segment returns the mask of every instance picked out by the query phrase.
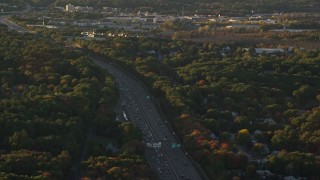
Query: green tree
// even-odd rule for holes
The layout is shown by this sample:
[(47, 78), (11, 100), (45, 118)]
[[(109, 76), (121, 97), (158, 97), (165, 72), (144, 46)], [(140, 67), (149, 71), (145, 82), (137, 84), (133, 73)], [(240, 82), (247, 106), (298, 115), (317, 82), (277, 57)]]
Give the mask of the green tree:
[(14, 132), (12, 136), (9, 137), (9, 143), (12, 149), (17, 149), (28, 148), (32, 147), (34, 142), (32, 141), (34, 140), (30, 139), (28, 134), (25, 129), (20, 131)]
[(237, 129), (249, 128), (250, 126), (250, 120), (246, 117), (248, 116), (240, 116), (236, 117), (234, 121), (235, 121)]
[(238, 131), (237, 135), (237, 139), (238, 143), (242, 144), (243, 145), (244, 145), (250, 142), (251, 138), (250, 139), (250, 134), (248, 130), (249, 129), (242, 129)]
[(316, 96), (316, 90), (312, 87), (309, 85), (303, 85), (299, 87), (299, 89), (293, 91), (292, 95), (300, 101), (298, 102), (304, 103), (302, 102), (307, 102), (314, 99)]

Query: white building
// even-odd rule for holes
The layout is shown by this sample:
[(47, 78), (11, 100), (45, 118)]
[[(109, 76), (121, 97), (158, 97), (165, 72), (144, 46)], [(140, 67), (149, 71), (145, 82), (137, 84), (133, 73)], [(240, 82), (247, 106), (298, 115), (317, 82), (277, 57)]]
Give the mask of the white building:
[(93, 8), (91, 7), (85, 6), (87, 7), (75, 6), (71, 4), (67, 4), (65, 10), (68, 12), (76, 12), (74, 11), (81, 12), (89, 12), (93, 11)]
[(264, 122), (269, 124), (270, 125), (277, 124), (275, 120), (273, 118), (269, 117), (268, 119), (267, 117), (264, 121)]
[(67, 6), (66, 4), (65, 10), (68, 12), (72, 12), (76, 10), (75, 6), (74, 6), (70, 4), (68, 4)]
[(283, 53), (285, 52), (284, 49), (280, 48), (255, 48), (255, 52), (258, 54), (264, 53), (268, 54)]
[(77, 6), (75, 7), (76, 11), (81, 12), (89, 12), (93, 11), (93, 8), (91, 7), (87, 7), (89, 6), (83, 7)]

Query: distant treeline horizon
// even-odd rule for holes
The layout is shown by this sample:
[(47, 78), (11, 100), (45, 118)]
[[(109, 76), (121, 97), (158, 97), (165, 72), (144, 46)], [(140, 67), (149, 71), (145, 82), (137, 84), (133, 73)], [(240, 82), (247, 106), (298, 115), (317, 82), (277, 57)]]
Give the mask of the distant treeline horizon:
[(148, 7), (148, 10), (152, 10), (162, 12), (170, 12), (175, 13), (183, 11), (186, 13), (209, 14), (224, 13), (224, 14), (237, 15), (246, 14), (254, 12), (259, 13), (284, 12), (317, 12), (320, 8), (320, 2), (317, 0), (251, 0), (215, 0), (217, 1), (199, 0), (194, 1), (188, 0), (178, 0), (174, 1), (164, 0), (104, 0), (4, 0), (1, 2), (13, 5), (24, 6), (28, 4), (32, 6), (47, 7), (64, 6), (67, 4), (73, 4), (77, 6), (91, 6), (95, 8), (109, 7), (124, 8), (131, 8), (138, 9), (142, 7)]

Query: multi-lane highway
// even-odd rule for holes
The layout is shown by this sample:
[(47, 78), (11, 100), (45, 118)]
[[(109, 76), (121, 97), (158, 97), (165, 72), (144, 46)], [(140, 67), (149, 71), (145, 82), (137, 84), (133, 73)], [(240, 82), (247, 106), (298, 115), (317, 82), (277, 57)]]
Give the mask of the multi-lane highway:
[[(93, 62), (103, 68), (106, 68), (115, 79), (121, 95), (121, 104), (126, 109), (126, 113), (129, 119), (137, 126), (141, 129), (144, 136), (144, 142), (146, 146), (148, 144), (154, 147), (146, 147), (145, 156), (148, 162), (158, 175), (160, 180), (166, 180), (187, 179), (196, 180), (205, 179), (204, 176), (201, 176), (190, 160), (185, 151), (179, 146), (179, 142), (176, 136), (165, 119), (163, 119), (158, 110), (151, 99), (151, 95), (138, 80), (134, 78), (117, 66), (113, 64), (104, 62), (97, 57), (92, 58)], [(0, 23), (7, 25), (9, 29), (19, 32), (25, 33), (30, 31), (6, 19), (6, 17), (0, 16)]]
[(4, 16), (0, 16), (0, 24), (3, 24), (7, 25), (9, 30), (11, 30), (16, 31), (20, 33), (34, 33), (34, 32), (24, 28), (25, 27), (20, 26), (13, 22), (7, 19), (8, 18)]
[(106, 68), (115, 79), (121, 95), (122, 97), (122, 105), (125, 107), (127, 116), (129, 116), (130, 120), (142, 130), (144, 137), (144, 142), (146, 146), (147, 144), (161, 147), (146, 147), (145, 156), (148, 162), (158, 175), (159, 179), (164, 180), (169, 180), (184, 179), (197, 180), (204, 179), (191, 162), (186, 152), (181, 147), (177, 146), (179, 142), (174, 132), (168, 125), (166, 120), (162, 118), (152, 100), (151, 100), (149, 92), (145, 89), (141, 82), (134, 78), (117, 66), (111, 63), (104, 62), (96, 57), (92, 58), (93, 62), (103, 68)]

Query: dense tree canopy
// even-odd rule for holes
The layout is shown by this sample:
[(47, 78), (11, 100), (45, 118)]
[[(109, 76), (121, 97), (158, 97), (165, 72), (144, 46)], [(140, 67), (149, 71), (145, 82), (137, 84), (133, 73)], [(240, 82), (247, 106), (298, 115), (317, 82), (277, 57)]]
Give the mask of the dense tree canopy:
[[(136, 128), (130, 124), (123, 124), (115, 120), (113, 110), (117, 100), (117, 92), (114, 80), (103, 70), (93, 64), (89, 58), (74, 50), (68, 49), (42, 38), (31, 35), (21, 35), (8, 32), (1, 27), (0, 48), (0, 148), (1, 153), (0, 160), (0, 179), (73, 179), (74, 173), (88, 177), (87, 171), (89, 167), (78, 169), (70, 169), (78, 166), (79, 161), (92, 157), (85, 162), (95, 165), (94, 159), (99, 156), (103, 159), (114, 159), (115, 166), (121, 168), (125, 166), (132, 174), (123, 173), (129, 180), (138, 168), (141, 178), (149, 178), (153, 176), (142, 157), (143, 147), (140, 142), (141, 136)], [(114, 146), (118, 151), (113, 153), (105, 150), (108, 145)], [(133, 168), (122, 162), (127, 161), (133, 164)], [(88, 147), (87, 153), (83, 153), (86, 142)], [(94, 176), (104, 175), (97, 170)], [(122, 127), (130, 127), (128, 132), (124, 131)], [(87, 139), (87, 134), (91, 134), (91, 138)]]
[[(319, 149), (317, 140), (318, 126), (316, 122), (318, 111), (317, 107), (319, 103), (316, 96), (320, 93), (319, 51), (294, 49), (282, 54), (257, 54), (236, 45), (229, 44), (231, 51), (226, 55), (221, 55), (221, 51), (226, 45), (216, 45), (212, 43), (199, 43), (151, 38), (110, 38), (104, 42), (76, 42), (122, 65), (129, 71), (135, 74), (145, 82), (159, 100), (168, 116), (172, 118), (172, 123), (182, 139), (186, 147), (192, 154), (195, 159), (201, 163), (208, 174), (213, 177), (225, 175), (221, 169), (228, 170), (239, 169), (246, 170), (246, 161), (242, 160), (244, 164), (240, 165), (232, 160), (243, 157), (236, 154), (237, 150), (236, 144), (241, 144), (258, 153), (265, 153), (265, 149), (276, 150), (298, 151), (302, 153), (313, 153), (314, 158), (319, 156)], [(312, 177), (316, 175), (312, 173), (304, 176)], [(212, 171), (206, 168), (207, 166), (218, 171)], [(124, 53), (131, 46), (129, 53)], [(276, 164), (271, 163), (270, 168)], [(219, 164), (216, 157), (220, 158)], [(213, 157), (212, 161), (207, 157)], [(234, 164), (228, 165), (231, 161)]]

